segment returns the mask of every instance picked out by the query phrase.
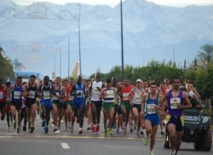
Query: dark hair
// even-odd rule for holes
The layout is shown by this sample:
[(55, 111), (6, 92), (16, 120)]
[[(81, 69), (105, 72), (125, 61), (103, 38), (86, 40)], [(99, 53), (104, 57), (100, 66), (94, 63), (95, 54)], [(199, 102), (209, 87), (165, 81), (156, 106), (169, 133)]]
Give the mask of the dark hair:
[(30, 78), (36, 78), (36, 76), (35, 75), (31, 75)]
[(22, 79), (22, 77), (21, 76), (17, 76), (16, 80), (17, 79), (23, 80)]
[(173, 80), (174, 83), (174, 80), (178, 79), (181, 83), (181, 79), (178, 77), (174, 77)]
[(45, 76), (44, 79), (48, 79), (49, 81), (49, 76)]
[(149, 85), (156, 85), (157, 87), (157, 83), (155, 82), (153, 82)]
[(111, 79), (107, 79), (106, 82), (107, 83), (111, 83)]
[(6, 82), (6, 85), (11, 85), (11, 82)]
[(0, 78), (0, 82), (3, 82), (2, 78), (1, 80)]

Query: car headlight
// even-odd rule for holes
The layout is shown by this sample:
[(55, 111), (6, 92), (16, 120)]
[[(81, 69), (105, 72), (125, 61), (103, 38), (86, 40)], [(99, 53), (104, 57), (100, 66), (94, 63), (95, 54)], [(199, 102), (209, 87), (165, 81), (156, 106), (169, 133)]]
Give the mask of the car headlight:
[(208, 122), (208, 118), (206, 117), (204, 117), (202, 123), (204, 123)]

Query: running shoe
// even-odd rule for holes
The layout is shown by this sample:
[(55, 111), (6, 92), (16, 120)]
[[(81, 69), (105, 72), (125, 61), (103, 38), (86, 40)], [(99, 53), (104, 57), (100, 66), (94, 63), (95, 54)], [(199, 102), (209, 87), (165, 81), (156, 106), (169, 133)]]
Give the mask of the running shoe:
[(113, 128), (116, 129), (116, 124), (115, 125), (114, 123)]
[(112, 136), (113, 135), (113, 131), (111, 127), (109, 130), (109, 134)]
[(144, 145), (147, 145), (148, 143), (148, 136), (145, 136), (143, 140)]
[(154, 155), (154, 152), (152, 151), (150, 151), (150, 155)]
[(13, 124), (13, 128), (16, 129), (16, 120)]
[(95, 129), (96, 133), (99, 133), (100, 128), (98, 127), (100, 126), (96, 126), (96, 131)]
[(57, 128), (54, 128), (53, 132), (56, 132), (57, 130)]
[(117, 134), (122, 134), (122, 131), (119, 129), (117, 129), (116, 133), (117, 131)]
[(108, 131), (106, 129), (104, 132), (105, 137), (109, 136), (108, 135)]
[(17, 133), (20, 133), (20, 129), (21, 128), (17, 127)]
[(26, 129), (26, 126), (23, 126), (23, 131), (26, 131), (27, 127)]
[(77, 134), (82, 134), (83, 133), (83, 129), (79, 129), (79, 133)]
[(33, 127), (30, 128), (30, 133), (34, 133), (33, 132), (35, 128)]
[(175, 155), (175, 151), (171, 151), (169, 155)]
[(46, 122), (47, 121), (43, 120), (41, 125), (44, 129), (45, 128)]
[(46, 126), (45, 128), (45, 132), (47, 135), (48, 131), (48, 126)]
[(91, 129), (89, 125), (86, 130), (90, 130)]
[(96, 126), (93, 125), (92, 128), (92, 132), (96, 132)]

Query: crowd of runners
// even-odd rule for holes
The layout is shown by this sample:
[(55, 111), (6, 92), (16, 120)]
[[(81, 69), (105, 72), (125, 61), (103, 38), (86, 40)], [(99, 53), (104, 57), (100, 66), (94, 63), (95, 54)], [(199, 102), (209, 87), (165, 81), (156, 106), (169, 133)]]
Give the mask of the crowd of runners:
[[(167, 76), (158, 86), (153, 79), (149, 81), (144, 81), (137, 79), (132, 85), (128, 79), (122, 81), (118, 81), (113, 77), (103, 82), (100, 79), (100, 75), (96, 74), (94, 79), (83, 79), (80, 75), (76, 82), (72, 79), (68, 80), (62, 80), (59, 76), (52, 82), (47, 75), (42, 81), (36, 83), (36, 78), (33, 74), (27, 82), (23, 82), (21, 76), (17, 77), (14, 85), (9, 82), (4, 83), (0, 79), (0, 99), (1, 121), (6, 117), (9, 133), (13, 127), (19, 134), (21, 130), (33, 133), (35, 129), (35, 119), (38, 114), (42, 120), (41, 125), (47, 135), (49, 131), (49, 124), (53, 125), (53, 132), (58, 132), (62, 130), (74, 132), (74, 123), (78, 124), (79, 128), (79, 134), (83, 134), (84, 130), (90, 130), (94, 133), (98, 133), (102, 130), (105, 136), (113, 136), (113, 134), (122, 134), (126, 135), (129, 132), (135, 132), (137, 136), (144, 135), (143, 141), (144, 145), (150, 144), (150, 155), (154, 155), (153, 149), (155, 141), (155, 136), (160, 125), (160, 134), (164, 135), (164, 128), (163, 121), (166, 120), (168, 125), (168, 130), (170, 134), (171, 155), (176, 155), (180, 147), (183, 128), (183, 110), (192, 107), (188, 95), (197, 98), (201, 97), (190, 81), (186, 81), (186, 91), (179, 90), (182, 81), (177, 77), (171, 80)], [(103, 123), (104, 128), (100, 130), (101, 111), (103, 114)], [(86, 127), (83, 126), (86, 119)], [(62, 127), (61, 122), (64, 122)]]

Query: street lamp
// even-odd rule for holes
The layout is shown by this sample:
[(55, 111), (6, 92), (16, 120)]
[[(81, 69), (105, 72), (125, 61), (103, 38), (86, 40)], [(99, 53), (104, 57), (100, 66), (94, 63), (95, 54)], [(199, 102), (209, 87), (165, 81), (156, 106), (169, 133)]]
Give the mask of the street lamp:
[(79, 12), (78, 21), (78, 38), (79, 52), (79, 61), (80, 65), (79, 63), (80, 73), (80, 77), (81, 75), (81, 62), (82, 64), (81, 59), (81, 40), (80, 29), (80, 25), (81, 11), (81, 6), (82, 5), (78, 4), (79, 8)]
[(121, 27), (121, 60), (122, 74), (122, 82), (124, 79), (124, 57), (123, 42), (123, 14), (122, 10), (123, 12), (122, 7), (122, 0), (120, 0), (120, 13)]

